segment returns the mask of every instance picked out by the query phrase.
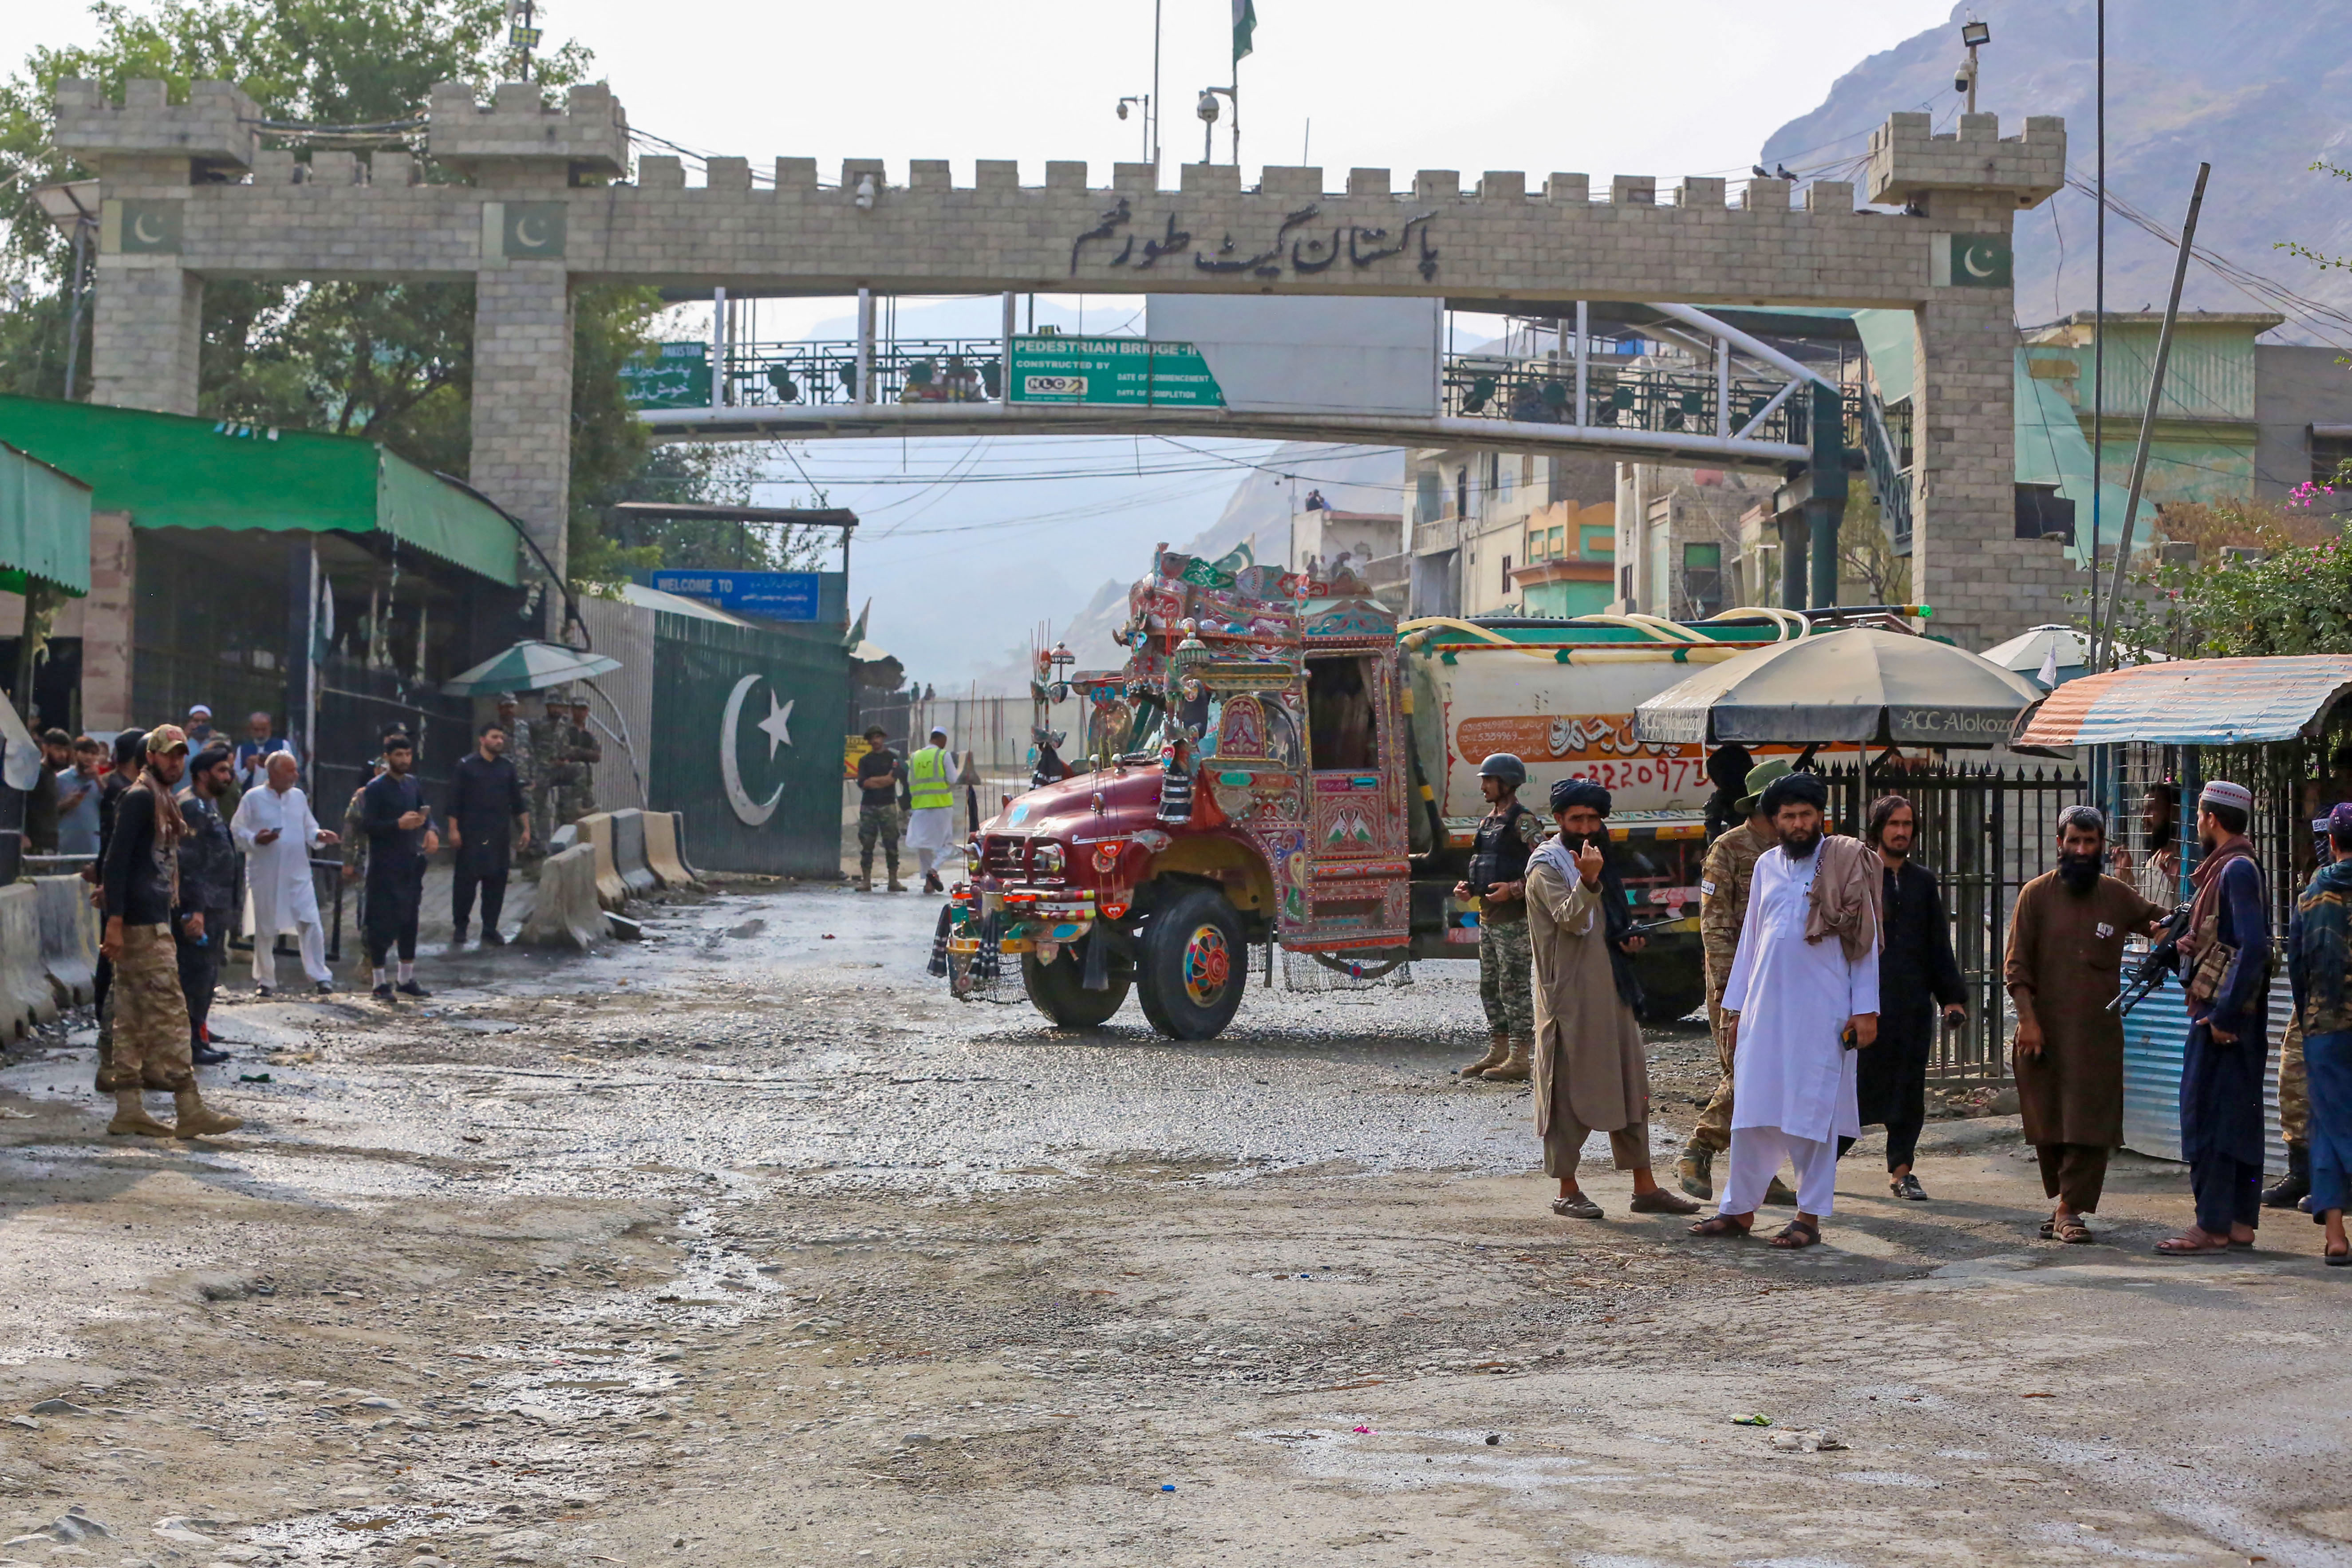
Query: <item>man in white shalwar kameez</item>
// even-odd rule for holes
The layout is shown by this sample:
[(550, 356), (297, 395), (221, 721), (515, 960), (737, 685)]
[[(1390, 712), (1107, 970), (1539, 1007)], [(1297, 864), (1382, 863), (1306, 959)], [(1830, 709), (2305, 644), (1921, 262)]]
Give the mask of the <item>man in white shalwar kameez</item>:
[(1691, 1228), (1705, 1237), (1745, 1234), (1784, 1157), (1798, 1175), (1798, 1217), (1774, 1239), (1777, 1246), (1797, 1249), (1820, 1240), (1820, 1219), (1832, 1211), (1839, 1137), (1858, 1136), (1856, 1048), (1868, 1048), (1876, 1036), (1879, 941), (1875, 891), (1880, 874), (1875, 856), (1855, 839), (1822, 836), (1825, 788), (1811, 774), (1790, 774), (1773, 784), (1760, 806), (1774, 823), (1781, 842), (1757, 860), (1737, 957), (1721, 1005), (1733, 1027), (1734, 1110), (1728, 1174), (1717, 1216)]
[(267, 995), (276, 988), (274, 946), (281, 931), (295, 931), (303, 970), (320, 993), (330, 992), (331, 974), (325, 959), (325, 941), (310, 861), (311, 848), (339, 844), (339, 835), (320, 829), (303, 791), (293, 784), (298, 768), (289, 752), (269, 753), (266, 786), (244, 795), (230, 828), (247, 858), (253, 939), (252, 973), (258, 993)]

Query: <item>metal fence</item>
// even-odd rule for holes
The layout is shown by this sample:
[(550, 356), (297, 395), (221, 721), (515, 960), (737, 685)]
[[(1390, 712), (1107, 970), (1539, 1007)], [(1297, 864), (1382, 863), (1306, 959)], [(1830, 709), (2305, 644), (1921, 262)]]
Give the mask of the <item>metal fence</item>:
[(1911, 858), (1938, 877), (1970, 1013), (1966, 1027), (1939, 1033), (1929, 1064), (1929, 1077), (1949, 1082), (2000, 1082), (2008, 1079), (2006, 997), (2002, 979), (2011, 916), (2020, 889), (2053, 865), (2057, 817), (2065, 807), (2089, 799), (2089, 779), (2080, 768), (2057, 768), (2008, 771), (1963, 764), (1926, 770), (1863, 772), (1851, 766), (1825, 769), (1838, 829), (1860, 834), (1872, 798), (1896, 793), (1912, 801), (1919, 831)]

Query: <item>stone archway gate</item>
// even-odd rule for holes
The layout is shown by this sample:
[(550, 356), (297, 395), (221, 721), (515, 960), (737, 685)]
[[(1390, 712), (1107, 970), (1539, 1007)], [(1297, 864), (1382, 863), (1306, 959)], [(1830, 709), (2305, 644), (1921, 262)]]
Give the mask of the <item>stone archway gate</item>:
[(1501, 306), (1592, 299), (1680, 300), (1694, 305), (1872, 306), (1912, 310), (1917, 332), (1913, 512), (1915, 591), (1964, 644), (2049, 608), (2072, 576), (2053, 542), (2014, 538), (2011, 222), (2063, 184), (2066, 142), (2062, 120), (2029, 117), (2021, 135), (2002, 140), (1993, 115), (1962, 115), (1956, 132), (1935, 136), (1926, 113), (1896, 113), (1873, 135), (1866, 195), (1901, 213), (1857, 211), (1852, 184), (1816, 181), (1793, 205), (1788, 182), (1754, 180), (1733, 205), (1724, 179), (1690, 177), (1661, 205), (1653, 178), (1618, 175), (1600, 202), (1585, 174), (1556, 174), (1532, 191), (1521, 173), (1487, 173), (1467, 190), (1454, 171), (1421, 171), (1400, 191), (1386, 169), (1353, 169), (1335, 193), (1319, 168), (1271, 166), (1245, 191), (1235, 165), (1186, 164), (1170, 192), (1149, 163), (1114, 163), (1108, 186), (1092, 186), (1084, 163), (1049, 162), (1043, 187), (1022, 186), (1014, 162), (980, 160), (972, 187), (955, 186), (946, 160), (913, 160), (907, 185), (887, 184), (880, 160), (846, 160), (836, 185), (821, 183), (814, 159), (778, 158), (771, 188), (755, 188), (748, 159), (710, 158), (705, 185), (688, 188), (678, 159), (630, 156), (625, 113), (604, 86), (575, 88), (553, 109), (530, 83), (500, 84), (487, 105), (464, 83), (437, 86), (427, 108), (428, 155), (471, 183), (421, 184), (410, 153), (316, 152), (308, 164), (258, 145), (259, 109), (232, 85), (200, 81), (175, 105), (160, 81), (140, 80), (115, 104), (89, 81), (60, 83), (57, 138), (102, 185), (92, 373), (98, 402), (194, 413), (202, 292), (207, 279), (471, 280), (477, 285), (472, 482), (520, 517), (561, 569), (566, 511), (573, 287), (607, 281), (772, 294), (1076, 292), (1415, 295)]

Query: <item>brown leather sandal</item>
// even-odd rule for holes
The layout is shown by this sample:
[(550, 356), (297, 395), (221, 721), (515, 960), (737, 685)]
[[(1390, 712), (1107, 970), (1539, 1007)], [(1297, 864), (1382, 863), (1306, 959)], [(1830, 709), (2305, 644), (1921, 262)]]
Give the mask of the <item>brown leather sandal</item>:
[(1689, 1234), (1696, 1237), (1745, 1238), (1752, 1231), (1752, 1224), (1741, 1225), (1732, 1217), (1720, 1213), (1687, 1227)]
[(1822, 1238), (1818, 1226), (1801, 1219), (1791, 1221), (1771, 1239), (1771, 1245), (1780, 1249), (1798, 1250), (1820, 1244)]

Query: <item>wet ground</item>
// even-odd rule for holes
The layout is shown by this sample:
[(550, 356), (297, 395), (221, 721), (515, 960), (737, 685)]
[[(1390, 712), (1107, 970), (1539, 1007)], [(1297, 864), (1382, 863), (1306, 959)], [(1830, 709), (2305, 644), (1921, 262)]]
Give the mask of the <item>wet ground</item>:
[[(2273, 1223), (2254, 1252), (2176, 1263), (2147, 1251), (2188, 1214), (2178, 1168), (2121, 1157), (2094, 1247), (2038, 1242), (2039, 1186), (2011, 1117), (1933, 1122), (1920, 1172), (1936, 1202), (1893, 1202), (1866, 1142), (1847, 1160), (1826, 1247), (1803, 1255), (1685, 1238), (1677, 1222), (1628, 1216), (1624, 1176), (1596, 1173), (1601, 1223), (1549, 1215), (1522, 1090), (1457, 1086), (1450, 1070), (1480, 1045), (1474, 970), (1423, 964), (1411, 988), (1310, 994), (1253, 991), (1226, 1038), (1188, 1047), (1150, 1035), (1132, 1005), (1101, 1033), (1059, 1033), (1024, 1005), (955, 1005), (924, 973), (934, 900), (782, 887), (656, 911), (643, 945), (568, 963), (517, 952), (427, 958), (428, 1003), (235, 1004), (215, 1016), (237, 1058), (206, 1085), (247, 1127), (195, 1148), (107, 1138), (77, 1036), (18, 1046), (0, 1071), (0, 1563), (728, 1564), (1729, 1563), (2352, 1563), (2346, 1271), (2323, 1271), (2309, 1223)], [(1704, 1037), (1682, 1029), (1653, 1045), (1662, 1161), (1711, 1076)]]

